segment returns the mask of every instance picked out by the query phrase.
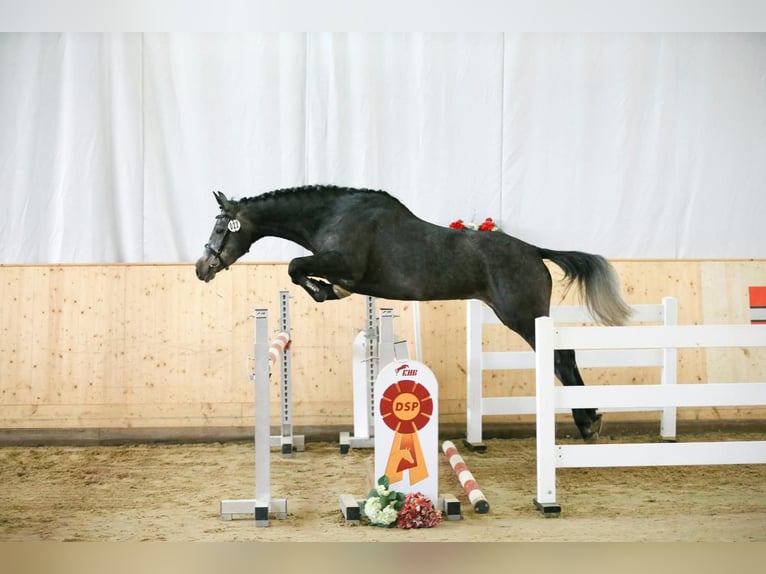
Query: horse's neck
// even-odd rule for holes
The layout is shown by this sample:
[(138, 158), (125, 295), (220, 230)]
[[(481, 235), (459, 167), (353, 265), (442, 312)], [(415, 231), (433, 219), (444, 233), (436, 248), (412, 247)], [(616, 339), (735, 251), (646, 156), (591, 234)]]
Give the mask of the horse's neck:
[(253, 223), (256, 229), (258, 238), (269, 236), (282, 238), (298, 244), (307, 249), (311, 249), (312, 235), (312, 227), (310, 223), (314, 221), (316, 214), (312, 214), (312, 209), (306, 206), (306, 202), (301, 202), (298, 198), (286, 196), (276, 196), (251, 202), (247, 207), (245, 214)]

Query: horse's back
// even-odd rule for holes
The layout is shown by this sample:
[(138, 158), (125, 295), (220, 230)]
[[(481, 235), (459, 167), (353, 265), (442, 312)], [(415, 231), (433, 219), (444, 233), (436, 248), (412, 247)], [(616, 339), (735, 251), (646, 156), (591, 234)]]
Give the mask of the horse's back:
[(321, 234), (322, 248), (342, 252), (349, 265), (360, 273), (357, 281), (343, 283), (344, 288), (359, 293), (392, 299), (415, 300), (444, 300), (477, 298), (488, 302), (503, 299), (534, 302), (535, 310), (550, 300), (550, 275), (536, 247), (503, 232), (484, 232), (451, 229), (420, 219), (398, 200), (386, 192), (366, 190), (344, 190), (340, 188), (331, 193), (333, 199), (316, 212), (326, 218)]

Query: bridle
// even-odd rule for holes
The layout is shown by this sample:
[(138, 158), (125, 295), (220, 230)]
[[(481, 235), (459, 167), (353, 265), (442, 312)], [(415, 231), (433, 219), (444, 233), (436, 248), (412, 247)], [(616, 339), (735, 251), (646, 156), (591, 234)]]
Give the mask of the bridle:
[[(222, 213), (216, 216), (216, 219), (228, 219), (226, 229), (217, 249), (209, 242), (203, 247), (215, 256), (215, 260), (210, 262), (210, 267), (216, 268), (223, 265), (222, 253), (225, 247), (226, 242), (230, 234), (238, 232), (241, 228), (241, 223), (236, 219), (232, 219), (224, 213)], [(222, 269), (228, 269), (229, 265), (225, 265)]]

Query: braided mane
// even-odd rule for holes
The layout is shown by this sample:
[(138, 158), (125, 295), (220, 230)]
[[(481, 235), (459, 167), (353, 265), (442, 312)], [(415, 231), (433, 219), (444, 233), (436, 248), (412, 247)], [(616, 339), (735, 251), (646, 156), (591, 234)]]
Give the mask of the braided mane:
[(295, 187), (278, 189), (266, 192), (259, 195), (243, 198), (239, 201), (242, 203), (249, 203), (284, 197), (300, 197), (301, 195), (318, 193), (323, 194), (330, 193), (336, 195), (375, 194), (374, 195), (387, 197), (403, 206), (399, 200), (386, 191), (361, 188), (355, 188), (330, 185), (308, 185)]

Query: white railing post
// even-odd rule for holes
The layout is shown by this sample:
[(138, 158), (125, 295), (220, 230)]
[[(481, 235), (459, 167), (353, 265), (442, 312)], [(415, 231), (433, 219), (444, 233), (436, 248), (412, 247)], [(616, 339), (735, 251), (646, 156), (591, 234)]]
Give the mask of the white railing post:
[[(661, 384), (665, 385), (676, 384), (677, 380), (677, 349), (667, 347), (663, 349), (663, 364), (661, 378)], [(663, 408), (661, 416), (660, 435), (663, 440), (676, 440), (676, 435), (677, 407), (673, 406), (667, 406)], [(663, 325), (677, 325), (678, 321), (677, 300), (672, 297), (665, 297), (662, 299), (663, 311)]]
[(482, 443), (482, 396), (483, 392), (482, 385), (482, 315), (481, 302), (477, 300), (468, 300), (466, 304), (466, 415), (467, 432), (466, 442), (474, 448)]
[(555, 441), (555, 414), (556, 410), (555, 399), (554, 358), (554, 321), (548, 317), (540, 317), (535, 320), (536, 344), (535, 360), (536, 376), (536, 414), (537, 480), (537, 496), (534, 503), (545, 516), (558, 516), (560, 508), (556, 502), (556, 464)]

